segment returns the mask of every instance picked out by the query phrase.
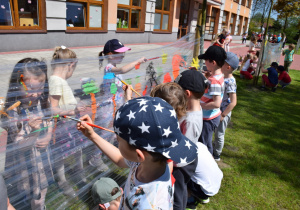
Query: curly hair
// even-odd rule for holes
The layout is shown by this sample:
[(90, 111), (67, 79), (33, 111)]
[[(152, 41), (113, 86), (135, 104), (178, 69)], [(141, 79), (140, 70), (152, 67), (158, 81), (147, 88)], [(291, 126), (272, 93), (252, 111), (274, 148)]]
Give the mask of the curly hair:
[(179, 119), (186, 115), (187, 102), (187, 98), (185, 93), (181, 86), (176, 83), (172, 82), (168, 83), (161, 84), (157, 86), (151, 91), (150, 96), (155, 97), (159, 97), (163, 99), (167, 102), (175, 109), (177, 116), (178, 120)]

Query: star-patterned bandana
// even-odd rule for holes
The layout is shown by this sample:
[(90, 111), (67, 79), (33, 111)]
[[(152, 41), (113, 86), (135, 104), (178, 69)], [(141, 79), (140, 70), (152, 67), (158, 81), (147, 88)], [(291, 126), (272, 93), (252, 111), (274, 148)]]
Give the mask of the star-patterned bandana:
[(125, 140), (131, 145), (141, 148), (146, 149), (147, 151), (160, 153), (164, 156), (172, 160), (176, 163), (184, 164), (193, 162), (197, 156), (197, 149), (196, 145), (183, 135), (180, 130), (176, 113), (172, 106), (162, 99), (155, 97), (140, 97), (129, 101), (120, 107), (116, 114), (114, 121), (114, 130), (116, 134)]

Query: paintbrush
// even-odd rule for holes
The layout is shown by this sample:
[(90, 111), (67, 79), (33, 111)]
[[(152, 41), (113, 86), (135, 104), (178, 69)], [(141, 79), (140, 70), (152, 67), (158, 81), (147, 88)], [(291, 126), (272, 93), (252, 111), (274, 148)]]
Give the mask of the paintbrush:
[[(108, 131), (112, 133), (114, 133), (114, 131), (110, 130), (94, 124), (86, 122), (86, 124), (88, 124), (90, 126), (98, 128), (103, 130)], [(69, 119), (79, 122), (83, 122), (80, 120), (72, 117), (66, 116), (65, 115), (61, 117)]]
[[(129, 87), (129, 86), (126, 82), (122, 80), (118, 77), (115, 75), (115, 77), (119, 80), (125, 85)], [(137, 94), (137, 95), (141, 97), (141, 96), (137, 91), (132, 88), (129, 88)]]

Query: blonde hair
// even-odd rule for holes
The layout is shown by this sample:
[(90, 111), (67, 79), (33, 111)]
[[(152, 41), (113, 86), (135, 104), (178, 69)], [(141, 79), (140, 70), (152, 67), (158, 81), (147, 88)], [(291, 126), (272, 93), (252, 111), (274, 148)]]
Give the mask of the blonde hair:
[(295, 49), (295, 45), (294, 44), (290, 44), (289, 47), (290, 48), (293, 50)]
[(76, 53), (72, 50), (63, 46), (58, 46), (60, 47), (55, 47), (54, 52), (52, 57), (52, 61), (51, 64), (52, 68), (54, 68), (58, 65), (65, 65), (66, 63), (70, 63), (76, 61), (77, 59)]
[(151, 91), (150, 96), (153, 97), (159, 97), (163, 99), (167, 102), (175, 109), (177, 116), (178, 119), (186, 115), (187, 102), (187, 98), (185, 92), (179, 84), (172, 82), (168, 82), (170, 83), (166, 83), (158, 85)]

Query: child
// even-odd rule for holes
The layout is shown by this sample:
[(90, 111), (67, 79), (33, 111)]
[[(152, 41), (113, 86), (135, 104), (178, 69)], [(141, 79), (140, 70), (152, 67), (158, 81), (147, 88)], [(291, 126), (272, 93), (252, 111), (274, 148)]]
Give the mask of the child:
[(249, 47), (249, 51), (247, 52), (252, 53), (254, 53), (255, 55), (256, 49), (255, 51), (255, 46), (257, 42), (256, 37), (254, 36), (252, 36), (250, 40)]
[(5, 110), (19, 101), (20, 105), (7, 112), (11, 119), (8, 119), (3, 116), (3, 124), (8, 133), (7, 140), (5, 167), (4, 173), (7, 185), (10, 186), (8, 193), (12, 203), (16, 208), (18, 204), (22, 203), (22, 208), (29, 209), (45, 209), (45, 200), (49, 181), (53, 178), (52, 173), (49, 148), (48, 145), (51, 139), (52, 131), (52, 123), (48, 120), (42, 120), (41, 115), (49, 117), (48, 87), (47, 70), (47, 66), (45, 62), (32, 58), (26, 58), (19, 61), (15, 66), (10, 78), (8, 90), (6, 99)]
[(191, 177), (191, 179), (188, 184), (188, 188), (192, 195), (188, 198), (187, 208), (196, 209), (196, 205), (197, 201), (195, 200), (200, 200), (200, 202), (204, 204), (210, 201), (209, 197), (213, 196), (218, 193), (221, 186), (221, 182), (223, 177), (223, 173), (219, 168), (216, 162), (209, 151), (205, 145), (200, 142), (197, 142), (198, 153), (198, 163), (195, 172)]
[(211, 75), (208, 79), (209, 85), (201, 99), (201, 105), (203, 112), (203, 127), (202, 132), (200, 136), (199, 141), (206, 145), (211, 154), (213, 154), (212, 141), (212, 137), (214, 129), (219, 126), (220, 118), (220, 113), (221, 115), (220, 107), (223, 96), (224, 90), (224, 79), (221, 70), (221, 68), (224, 64), (227, 57), (226, 52), (221, 48), (214, 46), (210, 46), (204, 54), (198, 56), (199, 59), (204, 59), (208, 70)]
[(238, 68), (239, 62), (237, 55), (231, 52), (227, 52), (227, 59), (225, 60), (225, 64), (223, 65), (221, 70), (224, 75), (224, 79), (225, 87), (224, 95), (221, 106), (221, 110), (222, 112), (219, 126), (215, 132), (214, 150), (213, 154), (214, 158), (216, 161), (220, 161), (220, 156), (224, 145), (224, 141), (225, 131), (231, 118), (231, 112), (236, 105), (237, 101), (236, 90), (236, 83), (235, 79), (232, 74), (235, 69)]
[(220, 33), (218, 33), (214, 35), (214, 39), (211, 40), (211, 42), (210, 46), (214, 45), (217, 41), (219, 39)]
[(271, 65), (271, 67), (267, 69), (264, 69), (263, 65), (261, 65), (262, 73), (269, 73), (267, 77), (265, 74), (262, 75), (262, 83), (261, 90), (266, 90), (266, 86), (269, 87), (271, 87), (273, 92), (276, 91), (276, 87), (278, 83), (278, 74), (277, 70), (278, 64), (277, 62), (272, 62)]
[(279, 74), (278, 80), (279, 84), (282, 86), (282, 90), (284, 88), (291, 83), (291, 79), (288, 73), (287, 73), (282, 65), (281, 65), (277, 67), (277, 71)]
[(213, 46), (218, 46), (223, 48), (224, 46), (224, 42), (226, 38), (226, 37), (228, 34), (228, 29), (224, 28), (222, 32), (218, 37), (220, 39), (217, 39), (215, 43), (214, 42)]
[[(104, 72), (103, 81), (100, 86), (100, 90), (101, 96), (98, 100), (107, 105), (102, 106), (97, 112), (97, 115), (101, 122), (100, 126), (108, 128), (112, 127), (113, 118), (113, 114), (115, 113), (117, 108), (123, 104), (123, 91), (119, 87), (123, 84), (114, 76), (117, 75), (121, 80), (122, 78), (120, 74), (124, 74), (130, 71), (140, 64), (146, 62), (146, 59), (143, 57), (122, 67), (117, 67), (117, 64), (121, 64), (126, 52), (132, 49), (131, 48), (125, 47), (120, 41), (116, 39), (111, 40), (107, 41), (103, 49), (99, 54), (99, 68), (101, 69), (104, 58), (104, 55), (107, 59), (107, 64), (104, 68)], [(101, 157), (102, 153), (98, 148), (94, 148), (91, 160), (89, 161), (90, 165), (98, 168), (98, 170), (103, 168), (103, 162)], [(105, 132), (101, 132), (105, 138), (110, 139), (113, 144), (114, 136), (109, 133)], [(116, 89), (115, 93), (111, 93), (113, 89)]]
[[(77, 57), (75, 52), (63, 46), (59, 47), (56, 47), (53, 55), (51, 64), (53, 73), (49, 80), (49, 89), (50, 95), (49, 97), (52, 108), (54, 114), (74, 116), (80, 112), (85, 110), (85, 107), (78, 105), (71, 88), (66, 80), (72, 76), (77, 64)], [(84, 182), (86, 181), (83, 171), (82, 149), (81, 151), (82, 144), (76, 130), (72, 130), (70, 127), (73, 122), (59, 121), (58, 120), (55, 131), (55, 135), (53, 140), (52, 151), (54, 159), (54, 165), (59, 187), (63, 190), (63, 194), (70, 197), (74, 197), (76, 196), (75, 192), (66, 179), (65, 174), (65, 164), (66, 158), (74, 154), (76, 162), (75, 165), (76, 169), (75, 170), (78, 175), (80, 180)]]
[(92, 196), (93, 199), (95, 204), (99, 205), (99, 210), (118, 210), (123, 192), (122, 188), (119, 187), (119, 186), (113, 179), (105, 177), (102, 177), (93, 184), (91, 192)]
[(96, 134), (91, 127), (86, 124), (86, 122), (92, 122), (88, 115), (81, 118), (82, 122), (77, 124), (79, 130), (90, 139), (116, 164), (120, 167), (126, 168), (130, 167), (130, 171), (126, 183), (120, 206), (120, 209), (133, 209), (134, 207), (138, 209), (173, 209), (173, 193), (169, 168), (166, 162), (168, 158), (179, 164), (187, 164), (193, 162), (197, 158), (196, 150), (196, 146), (180, 132), (175, 110), (166, 102), (160, 98), (146, 97), (141, 98), (133, 99), (125, 103), (117, 112), (114, 122), (114, 128), (119, 145), (119, 149)]
[[(168, 163), (171, 171), (173, 171), (172, 175), (176, 181), (175, 180), (174, 202), (173, 209), (180, 210), (185, 209), (187, 202), (188, 195), (187, 190), (187, 184), (189, 181), (191, 176), (193, 175), (197, 165), (197, 159), (191, 163), (187, 164), (173, 164), (173, 162)], [(176, 83), (170, 82), (171, 83), (166, 83), (158, 85), (152, 90), (150, 95), (153, 97), (159, 97), (167, 101), (175, 110), (177, 116), (179, 120), (185, 119), (186, 113), (186, 108), (191, 105), (187, 105), (187, 95), (180, 85)], [(201, 126), (200, 134), (202, 129), (202, 112), (201, 117), (197, 120), (201, 122), (200, 128)], [(183, 128), (181, 123), (180, 128), (182, 133), (183, 132), (182, 128)], [(177, 79), (178, 81), (181, 76), (178, 76)], [(190, 70), (190, 71), (198, 72), (194, 70)], [(193, 136), (195, 134), (191, 134), (189, 135)], [(194, 132), (197, 134), (199, 131)], [(187, 134), (185, 132), (182, 134)]]
[(294, 52), (295, 46), (294, 44), (290, 44), (288, 48), (290, 49), (285, 49), (287, 50), (282, 51), (282, 55), (285, 55), (284, 62), (284, 66), (285, 70), (288, 74), (289, 70), (289, 68), (292, 63), (294, 59)]
[(229, 32), (228, 35), (227, 35), (225, 40), (224, 43), (224, 47), (226, 52), (229, 52), (230, 50), (229, 44), (232, 42), (232, 37)]
[(249, 54), (246, 56), (248, 59), (243, 66), (242, 70), (240, 72), (241, 75), (245, 78), (250, 80), (254, 78), (251, 76), (255, 74), (255, 70), (257, 65), (258, 59), (256, 55)]
[(242, 44), (246, 43), (247, 34), (245, 33), (243, 33), (242, 38)]
[(196, 144), (197, 143), (202, 131), (203, 121), (203, 116), (202, 109), (200, 104), (200, 100), (203, 95), (206, 88), (207, 88), (207, 83), (206, 85), (207, 80), (201, 73), (195, 70), (186, 70), (177, 77), (175, 81), (184, 89), (187, 99), (187, 114), (183, 118), (179, 120), (182, 133), (188, 138)]

